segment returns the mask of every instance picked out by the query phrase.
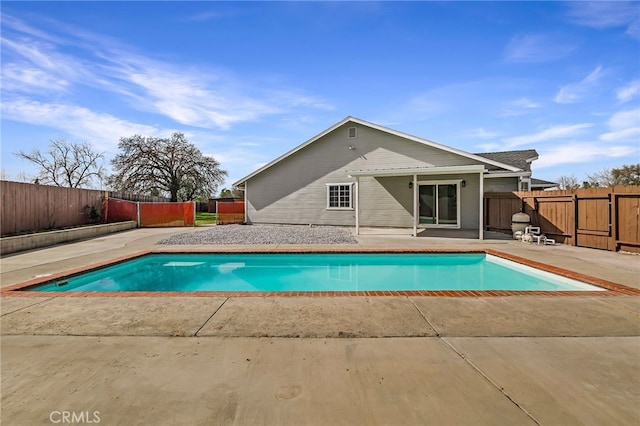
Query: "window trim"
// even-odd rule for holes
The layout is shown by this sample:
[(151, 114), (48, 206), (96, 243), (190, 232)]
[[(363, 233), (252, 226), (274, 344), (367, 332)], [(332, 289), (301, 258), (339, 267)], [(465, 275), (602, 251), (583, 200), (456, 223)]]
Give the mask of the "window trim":
[[(354, 210), (353, 193), (354, 182), (346, 182), (341, 183), (326, 183), (326, 210), (344, 210), (342, 211)], [(330, 207), (330, 187), (338, 187), (345, 186), (349, 186), (349, 207)], [(337, 189), (340, 191), (340, 188)]]

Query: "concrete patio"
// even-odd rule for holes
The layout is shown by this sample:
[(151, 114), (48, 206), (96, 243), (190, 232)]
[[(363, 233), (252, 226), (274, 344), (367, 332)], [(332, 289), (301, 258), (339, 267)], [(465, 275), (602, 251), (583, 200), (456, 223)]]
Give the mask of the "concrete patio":
[[(420, 297), (241, 297), (4, 297), (0, 300), (2, 336), (2, 424), (51, 424), (63, 410), (88, 417), (98, 411), (99, 424), (287, 424), (295, 425), (428, 424), (446, 425), (579, 424), (640, 424), (640, 296), (606, 296)], [(356, 244), (343, 249), (374, 248), (491, 248), (640, 289), (640, 256), (563, 246), (539, 246), (502, 239), (475, 240), (431, 237), (412, 238), (398, 230), (363, 230)], [(0, 258), (1, 287), (155, 247), (154, 242), (185, 229), (138, 229), (85, 241)], [(277, 246), (224, 246), (225, 251), (278, 250)], [(175, 246), (175, 250), (204, 250), (202, 246)]]

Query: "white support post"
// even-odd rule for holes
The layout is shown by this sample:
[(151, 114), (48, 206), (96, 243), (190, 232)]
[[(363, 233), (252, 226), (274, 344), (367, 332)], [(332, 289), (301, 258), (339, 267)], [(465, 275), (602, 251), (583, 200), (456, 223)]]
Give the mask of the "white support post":
[(413, 176), (413, 231), (412, 236), (417, 238), (417, 230), (419, 219), (419, 202), (418, 197), (419, 191), (417, 177), (415, 173)]
[(359, 235), (360, 226), (359, 215), (359, 209), (360, 205), (359, 198), (359, 178), (357, 175), (355, 178), (354, 198), (355, 208), (355, 235)]
[(484, 240), (484, 171), (479, 172), (479, 240)]
[[(244, 192), (244, 223), (247, 224), (248, 222), (248, 181), (245, 181)], [(217, 210), (217, 205), (216, 207), (216, 212)]]
[(140, 210), (140, 203), (138, 200), (137, 205), (137, 226), (139, 229), (141, 225)]

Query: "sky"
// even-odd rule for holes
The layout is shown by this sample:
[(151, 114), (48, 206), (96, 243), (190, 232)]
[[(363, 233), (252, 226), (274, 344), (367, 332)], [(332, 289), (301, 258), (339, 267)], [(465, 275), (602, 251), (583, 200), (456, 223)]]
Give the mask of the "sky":
[(640, 2), (133, 2), (1, 2), (1, 165), (4, 178), (35, 175), (38, 169), (13, 154), (18, 151), (45, 150), (52, 139), (89, 143), (106, 157), (105, 166), (118, 152), (119, 138), (135, 135), (167, 137), (173, 132), (183, 132), (205, 155), (214, 156), (228, 173), (225, 187), (349, 116), (473, 153), (536, 148), (540, 158), (532, 164), (533, 177), (553, 181), (559, 177), (573, 175), (581, 182), (595, 171), (640, 162)]

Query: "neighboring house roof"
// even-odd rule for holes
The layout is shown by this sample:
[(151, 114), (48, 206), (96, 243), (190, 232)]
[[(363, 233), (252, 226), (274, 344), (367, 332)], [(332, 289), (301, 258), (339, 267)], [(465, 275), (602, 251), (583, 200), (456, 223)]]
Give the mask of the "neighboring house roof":
[(338, 128), (350, 122), (368, 127), (400, 137), (420, 143), (481, 162), (512, 172), (516, 172), (526, 170), (488, 157), (470, 153), (431, 141), (391, 129), (363, 120), (349, 116), (317, 135), (253, 172), (232, 184), (235, 187), (241, 185), (246, 181), (269, 168), (319, 139)]
[(531, 171), (531, 162), (538, 159), (538, 153), (533, 149), (526, 150), (518, 150), (497, 152), (481, 153), (477, 153), (476, 155), (502, 163), (511, 165), (525, 171)]
[(558, 186), (557, 182), (552, 182), (540, 179), (532, 178), (531, 181), (531, 188), (550, 188)]

